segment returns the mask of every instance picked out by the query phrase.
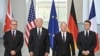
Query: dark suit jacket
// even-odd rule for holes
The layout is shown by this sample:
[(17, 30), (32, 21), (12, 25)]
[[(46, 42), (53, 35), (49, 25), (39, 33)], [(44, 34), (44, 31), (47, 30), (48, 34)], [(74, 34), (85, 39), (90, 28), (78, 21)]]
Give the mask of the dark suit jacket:
[[(64, 43), (62, 39), (61, 32), (60, 32), (56, 34), (55, 35), (54, 39), (54, 43), (53, 47), (54, 45), (53, 50), (53, 56), (63, 56), (64, 53), (65, 55), (66, 56), (71, 56), (71, 52), (72, 50), (72, 55), (76, 55), (75, 54), (74, 42), (73, 39), (72, 34), (67, 32), (66, 35), (66, 42)], [(72, 49), (71, 51), (70, 49), (70, 45)]]
[(77, 46), (79, 50), (79, 52), (78, 56), (85, 56), (83, 55), (82, 55), (82, 51), (85, 50), (89, 50), (90, 52), (91, 53), (87, 56), (94, 56), (94, 49), (96, 46), (96, 36), (95, 32), (91, 31), (89, 31), (89, 37), (85, 37), (84, 31), (80, 32), (79, 32), (77, 40)]
[(16, 35), (13, 39), (12, 35), (11, 30), (7, 32), (6, 31), (3, 37), (4, 41), (4, 43), (5, 51), (4, 56), (11, 56), (10, 52), (12, 51), (10, 50), (15, 50), (16, 51), (16, 55), (14, 56), (22, 56), (21, 51), (21, 49), (23, 45), (23, 33), (17, 30), (16, 31)]
[(34, 55), (36, 56), (40, 55), (38, 56), (44, 56), (45, 53), (49, 53), (49, 44), (50, 46), (49, 41), (49, 34), (47, 29), (43, 28), (42, 29), (42, 35), (39, 37), (37, 33), (37, 28), (35, 28), (31, 30), (30, 33), (29, 42), (28, 49), (29, 47), (29, 52), (34, 52)]

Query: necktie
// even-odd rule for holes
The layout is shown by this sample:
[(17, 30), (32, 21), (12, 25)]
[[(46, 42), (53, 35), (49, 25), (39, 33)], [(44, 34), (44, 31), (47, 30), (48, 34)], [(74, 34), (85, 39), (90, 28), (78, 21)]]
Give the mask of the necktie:
[(38, 31), (38, 36), (41, 36), (40, 29), (40, 27)]
[(64, 32), (63, 34), (63, 42), (65, 43), (66, 40), (65, 39)]
[(13, 40), (15, 37), (15, 33), (14, 35), (15, 31), (13, 29), (12, 34)]
[(86, 30), (86, 37), (88, 37), (88, 32)]

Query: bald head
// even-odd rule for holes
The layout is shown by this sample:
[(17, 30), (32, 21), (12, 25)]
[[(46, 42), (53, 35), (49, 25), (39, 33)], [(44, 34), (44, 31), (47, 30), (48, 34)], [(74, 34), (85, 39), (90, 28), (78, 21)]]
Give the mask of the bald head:
[(37, 27), (40, 28), (42, 27), (43, 22), (42, 18), (37, 18), (35, 22)]
[(66, 32), (67, 25), (66, 22), (61, 22), (60, 27), (62, 32)]

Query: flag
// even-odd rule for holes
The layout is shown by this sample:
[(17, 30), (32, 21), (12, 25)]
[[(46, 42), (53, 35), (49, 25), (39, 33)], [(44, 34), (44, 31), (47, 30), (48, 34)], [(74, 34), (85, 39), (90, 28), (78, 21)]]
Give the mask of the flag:
[(31, 29), (36, 27), (35, 22), (35, 17), (36, 19), (35, 14), (34, 6), (33, 1), (33, 0), (31, 0), (30, 11), (29, 9), (28, 21), (27, 19), (28, 22), (26, 26), (25, 35), (25, 41), (27, 45), (28, 43), (30, 32)]
[(54, 0), (52, 2), (52, 4), (50, 16), (49, 22), (48, 29), (50, 36), (50, 51), (51, 49), (50, 54), (52, 55), (53, 42), (54, 38), (54, 34), (58, 33), (59, 29), (58, 24), (56, 11), (55, 4)]
[(97, 42), (96, 47), (94, 51), (97, 51), (99, 48), (98, 36), (97, 29), (97, 25), (96, 18), (95, 7), (94, 0), (92, 2), (92, 3), (90, 11), (89, 20), (91, 21), (91, 25), (90, 30), (94, 31), (95, 33), (96, 31), (97, 37), (96, 38)]
[(10, 30), (10, 24), (12, 19), (12, 15), (11, 6), (10, 0), (8, 0), (7, 11), (5, 20), (4, 31), (5, 32), (9, 30)]
[(76, 42), (78, 33), (78, 27), (76, 17), (75, 11), (74, 4), (73, 0), (72, 0), (71, 9), (68, 22), (68, 29), (70, 33), (72, 33), (74, 41)]

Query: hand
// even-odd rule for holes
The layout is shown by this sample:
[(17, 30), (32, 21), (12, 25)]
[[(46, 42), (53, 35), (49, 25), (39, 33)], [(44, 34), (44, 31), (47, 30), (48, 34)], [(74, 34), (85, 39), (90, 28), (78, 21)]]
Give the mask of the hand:
[(10, 53), (12, 54), (10, 55), (15, 55), (17, 53), (13, 50), (12, 49)]
[(83, 56), (85, 53), (85, 51), (82, 51)]
[(89, 50), (86, 51), (89, 56), (90, 51), (89, 53)]
[(34, 53), (32, 52), (28, 53), (31, 55), (29, 56), (34, 56)]
[(89, 54), (88, 51), (82, 51), (82, 54), (87, 56)]
[(48, 56), (48, 53), (45, 53), (45, 56)]

